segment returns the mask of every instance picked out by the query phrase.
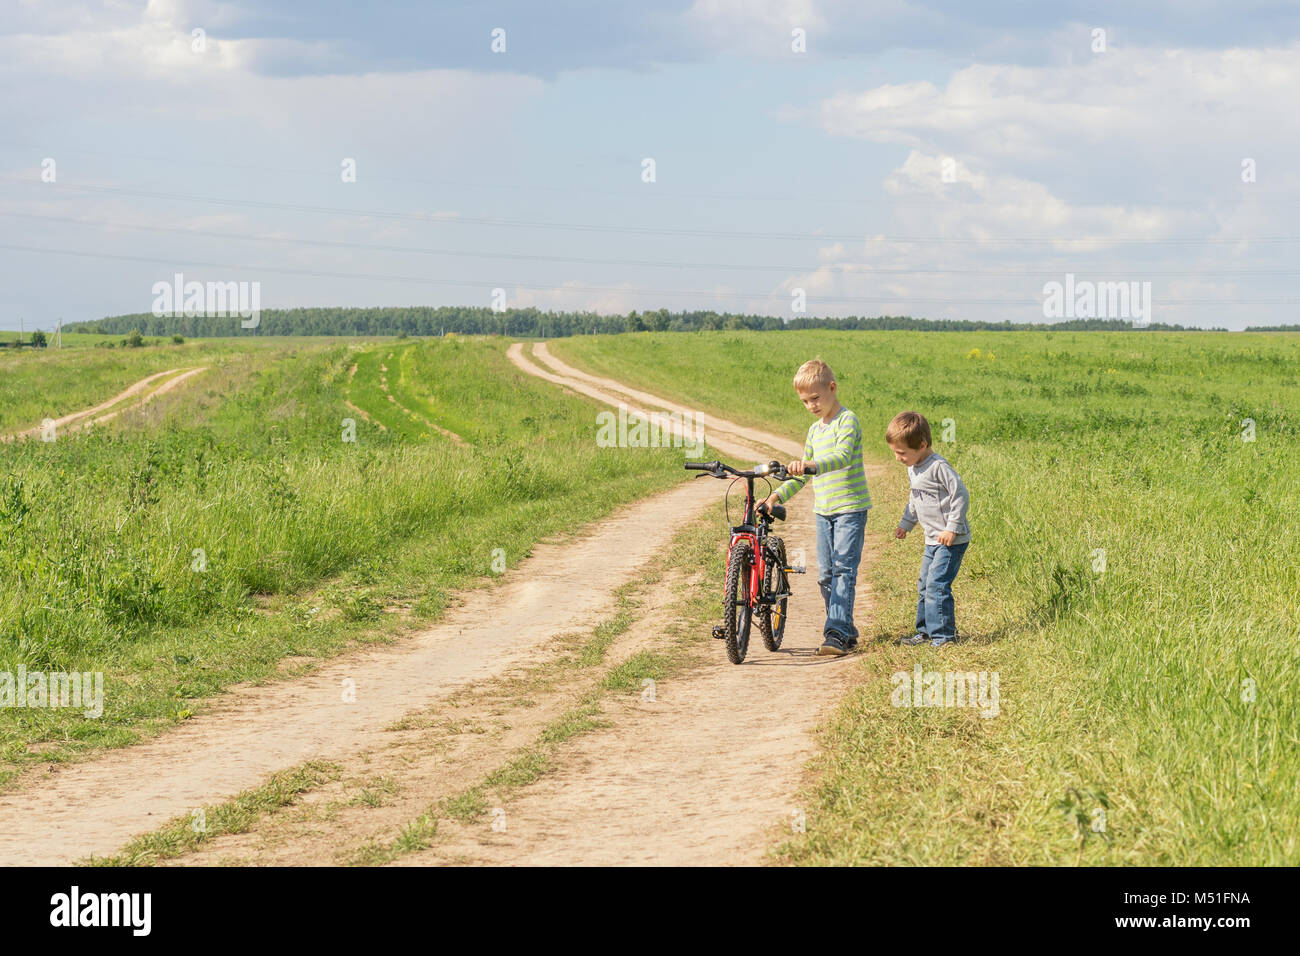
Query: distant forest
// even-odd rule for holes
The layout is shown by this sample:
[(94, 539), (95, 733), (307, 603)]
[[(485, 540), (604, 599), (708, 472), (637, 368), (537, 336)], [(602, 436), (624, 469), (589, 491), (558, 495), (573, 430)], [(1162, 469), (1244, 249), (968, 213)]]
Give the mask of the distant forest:
[[(452, 307), (355, 308), (339, 307), (262, 310), (258, 328), (242, 329), (239, 317), (157, 316), (148, 313), (111, 316), (100, 320), (65, 324), (64, 331), (124, 335), (135, 329), (148, 336), (225, 337), (243, 335), (292, 336), (352, 336), (385, 335), (434, 336), (445, 334), (498, 334), (517, 337), (554, 337), (646, 331), (754, 330), (765, 331), (812, 329), (955, 331), (1082, 330), (1115, 331), (1135, 329), (1131, 322), (1113, 319), (1082, 319), (1036, 324), (923, 319), (904, 316), (781, 319), (777, 317), (698, 311), (670, 312), (666, 309), (609, 316), (586, 312), (545, 312), (532, 308), (495, 312), (488, 308)], [(1154, 323), (1137, 331), (1221, 331)]]

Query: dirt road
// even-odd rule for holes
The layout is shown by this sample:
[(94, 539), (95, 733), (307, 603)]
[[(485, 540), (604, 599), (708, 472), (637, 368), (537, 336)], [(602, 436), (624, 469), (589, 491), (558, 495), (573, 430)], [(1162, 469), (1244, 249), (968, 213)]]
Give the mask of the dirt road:
[[(177, 374), (182, 369), (173, 369), (153, 374), (133, 384), (107, 401), (88, 409), (68, 414), (53, 420), (55, 435), (64, 430), (87, 427), (106, 422), (123, 412), (143, 407), (158, 397), (167, 393), (186, 380), (206, 370), (206, 367), (196, 367)], [(42, 424), (18, 432), (0, 435), (0, 441), (11, 441), (21, 438), (34, 438), (40, 436), (46, 427)], [(121, 408), (114, 407), (142, 393), (142, 398)], [(107, 414), (100, 416), (106, 409), (115, 409)], [(161, 379), (167, 379), (158, 385), (153, 384)]]
[[(499, 731), (421, 747), (419, 734), (394, 735), (393, 722), (445, 705), (460, 692), (543, 659), (560, 635), (593, 627), (607, 614), (617, 588), (637, 577), (647, 555), (665, 547), (678, 527), (716, 503), (724, 485), (706, 477), (622, 509), (570, 541), (544, 544), (492, 587), (470, 592), (437, 625), (394, 646), (335, 658), (309, 677), (228, 692), (209, 710), (160, 738), (81, 764), (29, 774), (18, 790), (0, 796), (0, 861), (11, 864), (62, 863), (115, 850), (132, 836), (256, 785), (270, 773), (312, 757), (339, 761), (354, 774), (382, 771), (399, 795), (378, 808), (356, 807), (293, 831), (291, 840), (273, 825), (265, 836), (221, 837), (179, 862), (328, 863), (339, 861), (340, 848), (374, 837), (506, 759), (514, 747), (565, 706), (567, 686), (544, 688), (501, 723), (501, 708), (489, 702), (460, 714), (500, 724)], [(753, 863), (798, 814), (795, 798), (819, 723), (853, 680), (853, 660), (814, 657), (822, 634), (809, 494), (795, 498), (784, 534), (791, 553), (803, 549), (810, 573), (796, 581), (785, 645), (779, 653), (766, 653), (756, 632), (745, 665), (729, 665), (720, 643), (702, 637), (694, 664), (658, 687), (652, 703), (635, 694), (606, 708), (607, 727), (571, 740), (557, 751), (555, 767), (510, 800), (507, 828), (443, 820), (432, 847), (400, 856), (397, 863)], [(535, 365), (516, 344), (508, 356), (519, 367), (564, 388), (637, 411), (675, 406), (563, 366), (538, 347)], [(710, 445), (743, 462), (797, 456), (801, 443), (705, 417)], [(663, 642), (655, 616), (643, 615), (610, 649), (615, 660)], [(675, 580), (673, 590), (717, 589), (713, 581)], [(859, 625), (870, 617), (871, 596), (859, 585)], [(356, 700), (348, 703), (340, 689), (351, 680)]]

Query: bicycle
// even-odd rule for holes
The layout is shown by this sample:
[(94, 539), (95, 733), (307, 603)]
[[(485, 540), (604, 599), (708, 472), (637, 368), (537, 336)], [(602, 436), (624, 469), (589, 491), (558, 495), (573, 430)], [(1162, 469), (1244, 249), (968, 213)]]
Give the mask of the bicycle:
[(734, 476), (733, 481), (746, 480), (745, 509), (741, 524), (731, 527), (723, 601), (723, 625), (713, 627), (713, 637), (724, 640), (729, 660), (734, 664), (741, 664), (746, 657), (753, 618), (756, 614), (766, 648), (774, 653), (781, 645), (787, 620), (788, 601), (791, 593), (787, 574), (805, 572), (805, 567), (789, 567), (783, 540), (770, 534), (773, 521), (786, 519), (786, 506), (776, 505), (769, 510), (760, 503), (755, 505), (754, 480), (774, 478), (782, 482), (790, 477), (785, 467), (774, 460), (748, 471), (740, 471), (716, 460), (711, 462), (686, 462), (685, 469), (703, 471), (717, 478)]

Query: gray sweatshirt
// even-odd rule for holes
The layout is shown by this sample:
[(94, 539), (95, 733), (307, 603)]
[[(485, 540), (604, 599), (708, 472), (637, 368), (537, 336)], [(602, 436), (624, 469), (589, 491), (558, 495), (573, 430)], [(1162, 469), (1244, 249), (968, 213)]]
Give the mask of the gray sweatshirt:
[(932, 452), (926, 459), (908, 468), (911, 491), (909, 500), (899, 525), (908, 532), (919, 522), (923, 528), (926, 545), (938, 544), (937, 535), (944, 530), (956, 533), (954, 545), (970, 541), (970, 531), (966, 516), (969, 503), (969, 494), (959, 475), (941, 455)]

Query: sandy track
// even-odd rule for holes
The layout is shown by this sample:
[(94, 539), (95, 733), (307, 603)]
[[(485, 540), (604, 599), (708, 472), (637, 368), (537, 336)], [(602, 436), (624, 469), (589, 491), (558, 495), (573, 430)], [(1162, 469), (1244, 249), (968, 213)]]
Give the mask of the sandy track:
[[(438, 625), (389, 647), (364, 650), (326, 663), (309, 677), (258, 687), (235, 688), (202, 714), (160, 738), (83, 763), (26, 774), (17, 790), (0, 796), (0, 864), (56, 864), (115, 851), (131, 837), (260, 783), (270, 773), (309, 758), (344, 759), (384, 748), (386, 727), (406, 714), (432, 706), (459, 688), (523, 664), (554, 635), (593, 626), (607, 614), (614, 590), (634, 576), (645, 555), (668, 543), (682, 518), (714, 504), (726, 485), (704, 477), (622, 509), (570, 541), (536, 546), (534, 554), (494, 586), (468, 592)], [(562, 765), (511, 802), (509, 832), (451, 828), (434, 848), (401, 861), (559, 862), (743, 863), (756, 861), (790, 812), (818, 722), (852, 680), (852, 661), (819, 659), (811, 653), (820, 640), (820, 607), (811, 534), (811, 495), (796, 499), (785, 535), (791, 550), (806, 549), (809, 575), (797, 578), (784, 651), (768, 655), (755, 631), (748, 662), (738, 668), (727, 663), (720, 643), (710, 642), (711, 661), (664, 684), (654, 705), (625, 704), (613, 727), (574, 741)], [(571, 390), (617, 405), (630, 391), (537, 367), (514, 345), (508, 352), (516, 366)], [(717, 419), (709, 444), (743, 462), (771, 457), (758, 434)], [(799, 454), (798, 443), (777, 438), (778, 456)], [(351, 835), (337, 832), (324, 838), (334, 850)], [(355, 682), (355, 702), (343, 701), (344, 680)], [(859, 596), (860, 620), (867, 619), (868, 594)], [(565, 602), (549, 599), (562, 588)]]
[(123, 409), (119, 409), (85, 423), (87, 425), (97, 425), (108, 421), (122, 413), (132, 411), (144, 407), (157, 398), (171, 391), (188, 379), (205, 371), (207, 367), (198, 367), (189, 370), (164, 382), (158, 387), (146, 395), (139, 401)]
[(756, 428), (740, 426), (725, 420), (654, 395), (630, 387), (611, 379), (598, 377), (574, 368), (551, 355), (546, 343), (534, 343), (533, 353), (539, 360), (560, 376), (572, 382), (585, 383), (613, 396), (626, 396), (633, 401), (675, 412), (691, 413), (708, 432), (708, 440), (719, 448), (712, 436), (720, 433), (781, 451), (790, 458), (803, 456), (804, 446), (800, 443)]
[[(153, 382), (177, 373), (181, 369), (172, 369), (153, 374), (133, 384), (110, 399), (91, 408), (65, 415), (53, 420), (56, 432), (70, 426), (85, 424), (85, 420), (149, 389)], [(44, 425), (38, 425), (28, 429), (0, 436), (0, 440), (9, 441), (19, 438), (39, 437)], [(156, 395), (163, 393), (181, 379), (204, 369), (193, 369), (174, 381), (165, 383), (140, 402), (133, 404), (131, 408), (139, 407)], [(110, 415), (106, 415), (95, 421), (106, 421), (124, 409), (120, 409)]]
[[(189, 378), (204, 371), (208, 367), (196, 367), (175, 375), (181, 369), (173, 369), (151, 375), (135, 383), (112, 398), (92, 408), (66, 415), (54, 420), (54, 425), (56, 432), (94, 426), (109, 421), (122, 413), (143, 407), (158, 397), (167, 393)], [(11, 441), (21, 438), (34, 438), (40, 435), (45, 426), (39, 425), (25, 430), (0, 436), (0, 441)], [(97, 414), (141, 393), (147, 393), (140, 400), (96, 418)], [(172, 375), (176, 376), (149, 390), (153, 382)]]
[[(508, 348), (507, 357), (521, 370), (572, 391), (614, 406), (625, 405), (629, 413), (648, 419), (653, 411), (690, 411), (683, 406), (673, 404), (642, 392), (636, 392), (609, 380), (592, 380), (590, 376), (572, 377), (559, 371), (548, 371), (530, 361), (524, 356), (522, 343), (515, 343)], [(754, 432), (717, 418), (701, 415), (697, 418), (705, 427), (705, 439), (713, 447), (744, 462), (755, 462), (770, 458), (774, 448), (784, 457), (802, 455), (803, 445), (771, 435), (771, 441), (764, 441), (762, 432)], [(543, 344), (536, 343), (533, 354), (549, 363), (558, 361), (549, 357)], [(667, 420), (664, 425), (675, 434), (682, 434), (682, 428)]]

